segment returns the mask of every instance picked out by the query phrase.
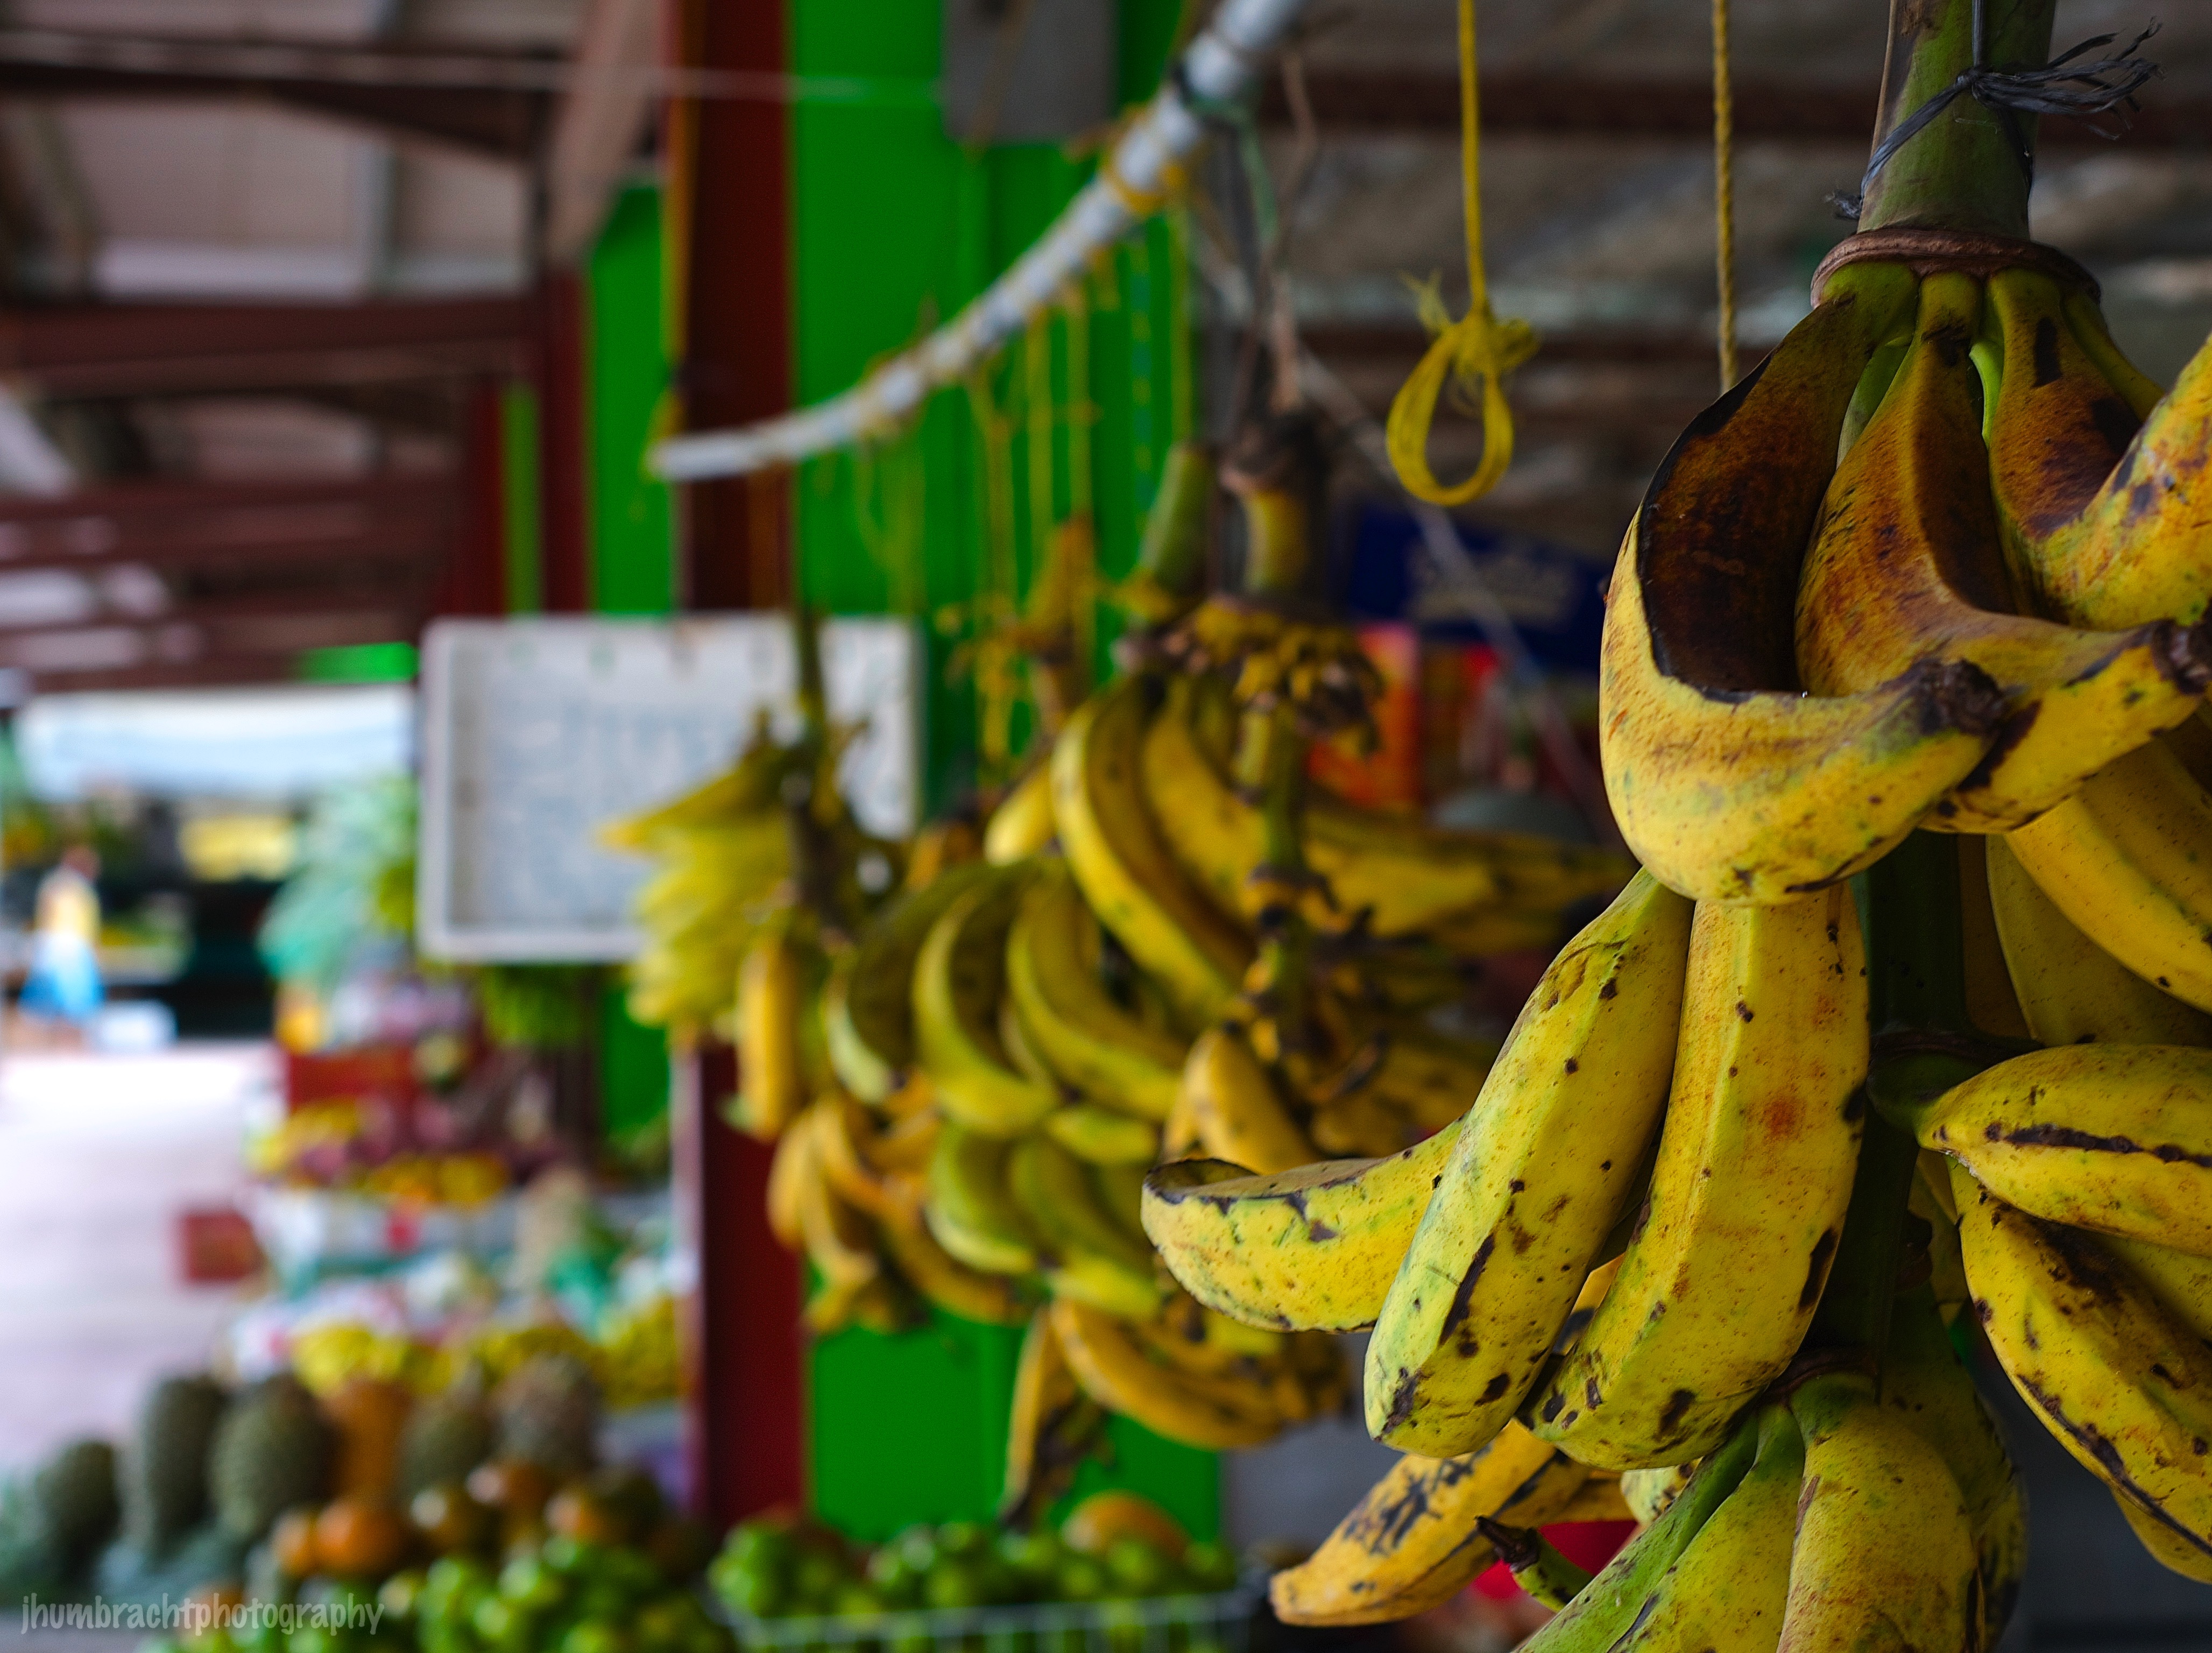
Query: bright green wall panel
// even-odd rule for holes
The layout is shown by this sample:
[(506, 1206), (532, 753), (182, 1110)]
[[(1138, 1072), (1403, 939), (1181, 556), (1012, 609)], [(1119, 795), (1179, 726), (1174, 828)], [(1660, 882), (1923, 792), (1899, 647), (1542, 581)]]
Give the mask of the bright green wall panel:
[(656, 187), (639, 185), (621, 193), (589, 260), (586, 272), (586, 483), (592, 606), (602, 614), (667, 613), (675, 604), (669, 490), (643, 471), (654, 416), (667, 383), (659, 193)]

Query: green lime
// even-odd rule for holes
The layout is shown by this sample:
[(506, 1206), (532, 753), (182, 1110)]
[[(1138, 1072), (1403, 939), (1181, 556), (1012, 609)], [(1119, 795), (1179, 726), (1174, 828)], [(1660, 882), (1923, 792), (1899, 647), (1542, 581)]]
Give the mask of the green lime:
[(732, 1611), (757, 1618), (774, 1617), (784, 1612), (790, 1595), (785, 1578), (771, 1572), (735, 1570), (726, 1577), (717, 1577), (711, 1582), (718, 1595)]
[(905, 1559), (912, 1571), (918, 1575), (926, 1574), (936, 1565), (939, 1553), (934, 1528), (924, 1524), (917, 1524), (904, 1530), (892, 1541), (892, 1545)]
[(912, 1566), (901, 1547), (888, 1544), (874, 1552), (866, 1564), (864, 1575), (870, 1585), (885, 1603), (895, 1606), (909, 1605), (919, 1595), (921, 1574)]
[(1161, 1551), (1141, 1539), (1126, 1536), (1115, 1540), (1108, 1547), (1103, 1559), (1115, 1594), (1137, 1596), (1161, 1595), (1173, 1577), (1173, 1564)]
[(487, 1643), (496, 1644), (507, 1641), (526, 1620), (526, 1614), (513, 1601), (496, 1594), (490, 1594), (478, 1601), (470, 1616), (470, 1625), (478, 1637)]
[(1048, 1584), (1069, 1552), (1057, 1534), (1045, 1528), (1026, 1532), (1010, 1530), (1000, 1533), (993, 1547), (999, 1559), (1032, 1589)]
[(566, 1533), (555, 1533), (548, 1536), (539, 1550), (539, 1557), (549, 1568), (562, 1573), (574, 1572), (585, 1565), (592, 1546)]
[(1061, 1562), (1056, 1575), (1057, 1595), (1061, 1599), (1073, 1601), (1096, 1601), (1107, 1595), (1111, 1583), (1104, 1567), (1097, 1559), (1079, 1553), (1071, 1553)]
[(503, 1597), (526, 1609), (541, 1610), (555, 1607), (565, 1593), (565, 1580), (538, 1557), (524, 1555), (507, 1562), (498, 1577), (497, 1589)]
[(963, 1558), (978, 1555), (989, 1547), (991, 1538), (990, 1531), (981, 1523), (970, 1521), (955, 1521), (943, 1523), (936, 1528), (935, 1540), (939, 1552), (943, 1555)]
[(886, 1604), (881, 1596), (867, 1584), (858, 1581), (848, 1581), (836, 1591), (830, 1603), (830, 1612), (842, 1617), (867, 1618), (879, 1616), (885, 1609)]
[(685, 1598), (672, 1595), (647, 1603), (636, 1614), (632, 1624), (640, 1653), (681, 1653), (692, 1620), (685, 1612)]
[(978, 1568), (955, 1559), (943, 1559), (924, 1577), (922, 1600), (928, 1607), (942, 1610), (971, 1609), (984, 1605), (988, 1599), (986, 1582)]
[(810, 1548), (799, 1554), (792, 1566), (791, 1577), (792, 1594), (796, 1601), (805, 1603), (807, 1611), (825, 1611), (848, 1576), (838, 1558), (822, 1549)]
[(408, 1569), (395, 1573), (385, 1581), (377, 1591), (376, 1600), (387, 1620), (400, 1621), (412, 1620), (424, 1588), (425, 1576), (420, 1570)]
[(629, 1593), (606, 1580), (594, 1578), (586, 1583), (574, 1597), (574, 1610), (578, 1620), (595, 1620), (616, 1625), (627, 1621), (634, 1604)]
[(587, 1618), (569, 1629), (558, 1645), (559, 1653), (634, 1653), (635, 1641), (629, 1632), (617, 1625), (601, 1620)]
[(1226, 1546), (1213, 1541), (1196, 1541), (1188, 1546), (1182, 1559), (1182, 1565), (1194, 1584), (1202, 1591), (1218, 1592), (1233, 1589), (1238, 1581), (1239, 1569), (1237, 1555)]
[(287, 1638), (287, 1653), (337, 1653), (338, 1643), (334, 1632), (324, 1626), (309, 1625), (297, 1627), (291, 1631)]

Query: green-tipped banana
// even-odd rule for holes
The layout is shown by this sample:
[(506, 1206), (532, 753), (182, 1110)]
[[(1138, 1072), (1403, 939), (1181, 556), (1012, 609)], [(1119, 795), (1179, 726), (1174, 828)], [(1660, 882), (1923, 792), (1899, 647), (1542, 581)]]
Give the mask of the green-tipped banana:
[(1008, 1161), (1006, 1186), (1030, 1229), (1041, 1237), (1045, 1277), (1056, 1295), (1071, 1297), (1115, 1315), (1140, 1319), (1156, 1312), (1163, 1298), (1147, 1249), (1133, 1239), (1105, 1206), (1083, 1162), (1043, 1135), (1031, 1135), (1013, 1145)]
[(951, 867), (924, 888), (903, 896), (872, 923), (857, 946), (837, 960), (823, 992), (822, 1013), (829, 1060), (844, 1087), (865, 1102), (879, 1103), (890, 1094), (915, 1060), (911, 976), (924, 939), (938, 917), (988, 873), (980, 863)]
[(948, 1116), (973, 1130), (1010, 1138), (1030, 1129), (1061, 1103), (1054, 1090), (1017, 1068), (998, 1035), (998, 1018), (1004, 978), (1005, 941), (1025, 880), (1024, 868), (991, 869), (986, 878), (959, 894), (929, 928), (917, 955), (912, 980), (915, 1055)]
[(945, 1251), (969, 1266), (991, 1273), (1030, 1273), (1039, 1266), (1037, 1239), (1006, 1186), (1009, 1142), (970, 1131), (949, 1120), (942, 1127), (932, 1153), (927, 1176), (927, 1219), (931, 1231)]
[(1086, 1102), (1066, 1105), (1045, 1116), (1042, 1127), (1045, 1133), (1079, 1158), (1095, 1164), (1148, 1166), (1158, 1158), (1160, 1141), (1159, 1127), (1147, 1121)]

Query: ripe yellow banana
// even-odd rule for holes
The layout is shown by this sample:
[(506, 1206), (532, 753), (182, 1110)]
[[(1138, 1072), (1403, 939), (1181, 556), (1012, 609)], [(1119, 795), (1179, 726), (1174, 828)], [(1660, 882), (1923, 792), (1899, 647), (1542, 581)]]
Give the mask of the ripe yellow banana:
[(734, 1101), (732, 1123), (761, 1140), (774, 1140), (805, 1106), (807, 1096), (802, 1048), (801, 1018), (813, 1012), (806, 993), (809, 963), (787, 919), (766, 925), (746, 948), (738, 976), (737, 1013), (740, 1091)]
[(864, 1213), (842, 1199), (830, 1182), (818, 1155), (807, 1161), (808, 1174), (801, 1180), (797, 1194), (797, 1212), (802, 1243), (811, 1262), (829, 1286), (854, 1289), (872, 1283), (883, 1272), (883, 1261), (876, 1243), (875, 1230)]
[(833, 968), (823, 994), (822, 1014), (828, 1057), (841, 1083), (866, 1103), (881, 1103), (897, 1088), (915, 1062), (912, 981), (916, 959), (931, 927), (955, 901), (988, 879), (988, 870), (976, 862), (951, 866), (926, 885), (900, 897), (871, 923), (856, 946), (842, 955)]
[(1968, 661), (1989, 675), (2015, 704), (1987, 760), (1936, 807), (1927, 824), (1960, 831), (1999, 832), (2022, 824), (2073, 792), (2091, 772), (2192, 714), (2212, 677), (2212, 647), (2200, 633), (2161, 619), (2126, 632), (2087, 631), (2013, 612), (1995, 513), (1986, 485), (1976, 370), (1969, 353), (1982, 310), (1980, 282), (1960, 272), (1935, 272), (1923, 280), (1915, 339), (1878, 410), (1835, 472), (1801, 580), (1796, 611), (1797, 662), (1808, 690), (1822, 696), (1872, 691), (1925, 659)]
[(2127, 1497), (2114, 1490), (2112, 1494), (2115, 1504), (2145, 1549), (2163, 1565), (2196, 1582), (2212, 1583), (2212, 1557), (2196, 1543), (2175, 1534)]
[(1899, 1126), (1912, 1130), (1925, 1146), (1949, 1154), (1996, 1196), (2043, 1219), (2133, 1237), (2205, 1255), (2212, 1250), (2212, 1051), (2177, 1046), (2132, 1046), (2095, 1043), (2035, 1051), (2000, 1062), (1929, 1101), (1895, 1105), (1888, 1110)]
[(1370, 1434), (1397, 1449), (1442, 1456), (1477, 1448), (1510, 1418), (1546, 1359), (1601, 1243), (1634, 1188), (1666, 1103), (1691, 943), (1692, 905), (1642, 872), (1551, 966), (1531, 995), (1466, 1120), (1382, 1309), (1365, 1357), (1364, 1404)]
[(1042, 853), (1051, 842), (1054, 834), (1049, 764), (1037, 763), (1021, 776), (993, 811), (984, 829), (982, 848), (984, 860), (994, 865), (1010, 865)]
[(2212, 1017), (2161, 992), (2098, 946), (2047, 897), (2019, 862), (2004, 838), (1992, 838), (1986, 844), (1988, 887), (2004, 958), (2028, 1033), (2048, 1047), (2089, 1042), (2134, 1044), (2212, 1044)]
[(1333, 1331), (1354, 1331), (1374, 1322), (1460, 1128), (1455, 1126), (1402, 1152), (1384, 1159), (1321, 1162), (1270, 1176), (1251, 1176), (1243, 1167), (1212, 1160), (1185, 1160), (1161, 1166), (1145, 1179), (1144, 1227), (1171, 1273), (1201, 1304), (1249, 1325)]
[(2102, 1247), (2117, 1257), (2175, 1320), (2212, 1346), (2212, 1259), (2150, 1243), (2110, 1234), (2100, 1237)]
[(1206, 1449), (1226, 1450), (1260, 1445), (1279, 1433), (1283, 1422), (1264, 1387), (1248, 1382), (1199, 1376), (1175, 1370), (1154, 1360), (1130, 1328), (1121, 1319), (1064, 1295), (1052, 1304), (1052, 1322), (1069, 1365), (1085, 1392), (1102, 1407), (1130, 1418), (1164, 1437)]
[(1183, 1068), (1182, 1093), (1205, 1154), (1262, 1174), (1278, 1173), (1320, 1160), (1322, 1156), (1291, 1115), (1276, 1079), (1254, 1052), (1243, 1030), (1223, 1023), (1208, 1029), (1194, 1042)]
[(1649, 1525), (1678, 1498), (1693, 1476), (1699, 1461), (1692, 1460), (1683, 1464), (1622, 1473), (1617, 1482), (1631, 1516), (1641, 1524)]
[(1975, 1631), (1976, 1558), (1967, 1516), (1957, 1483), (1940, 1452), (1903, 1419), (1882, 1409), (1875, 1379), (1858, 1370), (1836, 1370), (1809, 1377), (1793, 1392), (1790, 1404), (1804, 1438), (1804, 1484), (1778, 1653), (1867, 1648), (1965, 1649)]
[(811, 1118), (805, 1113), (777, 1139), (771, 1161), (764, 1199), (766, 1219), (772, 1234), (787, 1249), (797, 1250), (805, 1241), (800, 1212), (802, 1189), (822, 1174), (818, 1162), (819, 1152)]
[(1855, 903), (1840, 888), (1783, 907), (1742, 909), (1700, 904), (1696, 915), (1674, 1080), (1644, 1219), (1610, 1291), (1559, 1366), (1529, 1394), (1532, 1427), (1587, 1463), (1621, 1470), (1676, 1463), (1718, 1446), (1736, 1413), (1788, 1365), (1817, 1306), (1843, 1227), (1864, 1117), (1859, 1088), (1869, 1066), (1868, 988)]
[(1007, 1158), (1006, 1186), (1030, 1231), (1039, 1237), (1043, 1273), (1055, 1296), (1075, 1298), (1117, 1315), (1142, 1319), (1157, 1312), (1164, 1298), (1149, 1249), (1139, 1240), (1132, 1238), (1106, 1209), (1084, 1163), (1047, 1137), (1038, 1133), (1018, 1140)]
[(1160, 985), (1186, 1025), (1201, 1026), (1226, 1006), (1252, 957), (1249, 941), (1188, 884), (1164, 842), (1142, 793), (1139, 748), (1149, 717), (1147, 679), (1133, 675), (1118, 681), (1076, 711), (1055, 744), (1051, 764), (1054, 808), (1063, 850), (1088, 904), (1143, 969)]
[(2179, 1544), (2212, 1558), (2212, 1486), (2198, 1443), (2212, 1441), (2212, 1358), (2203, 1344), (2088, 1235), (2036, 1218), (2003, 1202), (1954, 1168), (1966, 1267), (1982, 1325), (2015, 1389), (2069, 1452)]
[(1115, 1002), (1097, 977), (1098, 927), (1064, 864), (1046, 859), (1024, 893), (1006, 942), (1006, 989), (1031, 1050), (1060, 1081), (1099, 1103), (1146, 1120), (1164, 1121), (1174, 1105), (1188, 1044)]
[(1896, 1305), (1881, 1374), (1881, 1405), (1903, 1419), (1943, 1456), (1959, 1487), (1976, 1551), (1981, 1623), (1974, 1646), (1993, 1647), (2015, 1607), (2028, 1553), (2025, 1495), (1996, 1416), (1977, 1389), (1951, 1340), (1933, 1291), (1924, 1286), (1901, 1295)]
[(1799, 570), (1831, 473), (1841, 424), (1866, 363), (1911, 309), (1915, 282), (1901, 267), (1866, 263), (1838, 273), (1821, 303), (1759, 367), (1688, 428), (1663, 463), (1628, 532), (1611, 586), (1601, 658), (1600, 743), (1609, 796), (1629, 846), (1662, 883), (1703, 901), (1776, 903), (1846, 877), (1883, 855), (1980, 762), (2007, 708), (2004, 695), (1978, 669), (1961, 662), (1921, 661), (1886, 685), (1842, 696), (1802, 694), (1791, 644)]
[(2146, 409), (2147, 383), (2120, 359), (2092, 301), (2081, 294), (2061, 298), (2049, 279), (2017, 273), (1991, 283), (2006, 341), (2004, 382), (1990, 429), (1992, 478), (2021, 559), (2048, 612), (2077, 624), (2118, 628), (2160, 618), (2195, 621), (2203, 613), (2212, 583), (2201, 549), (2212, 522), (2212, 496), (2203, 485), (2203, 457), (2212, 439), (2212, 349), (2200, 349), (2163, 402)]
[(1363, 1090), (1402, 1114), (1420, 1131), (1433, 1131), (1460, 1117), (1474, 1103), (1501, 1048), (1492, 1042), (1445, 1036), (1415, 1027), (1389, 1028), (1382, 1035), (1382, 1054), (1376, 1071)]
[(912, 987), (915, 1054), (947, 1115), (971, 1129), (1010, 1137), (1029, 1129), (1060, 1103), (1055, 1090), (1016, 1068), (998, 1033), (1006, 939), (1025, 879), (1024, 868), (1001, 868), (957, 896), (929, 928), (915, 959)]
[(1023, 1325), (1030, 1316), (1031, 1304), (1008, 1276), (972, 1269), (946, 1251), (930, 1231), (921, 1191), (903, 1182), (889, 1183), (878, 1225), (882, 1245), (899, 1274), (924, 1297), (948, 1314), (981, 1323), (1005, 1326)]
[(943, 1127), (930, 1160), (927, 1176), (927, 1219), (933, 1233), (948, 1253), (969, 1267), (988, 1273), (1015, 1274), (1031, 1272), (1039, 1266), (1037, 1239), (1007, 1188), (1007, 1161), (1012, 1145), (948, 1121)]
[(874, 1120), (862, 1103), (834, 1088), (819, 1095), (807, 1109), (808, 1123), (822, 1159), (823, 1172), (838, 1195), (873, 1218), (882, 1218), (890, 1194), (886, 1181), (872, 1162), (870, 1149), (876, 1133)]
[(1516, 1425), (1510, 1425), (1479, 1452), (1449, 1459), (1405, 1456), (1368, 1492), (1307, 1560), (1274, 1574), (1269, 1593), (1276, 1616), (1287, 1625), (1336, 1626), (1389, 1622), (1426, 1611), (1448, 1601), (1495, 1559), (1495, 1550), (1474, 1527), (1476, 1517), (1489, 1516), (1517, 1525), (1537, 1526), (1555, 1520), (1587, 1478), (1587, 1470)]
[(2094, 775), (2076, 793), (2007, 838), (2013, 854), (2063, 914), (2123, 964), (2167, 994), (2202, 1011), (2212, 1008), (2212, 794), (2193, 779), (2166, 743), (2152, 740)]

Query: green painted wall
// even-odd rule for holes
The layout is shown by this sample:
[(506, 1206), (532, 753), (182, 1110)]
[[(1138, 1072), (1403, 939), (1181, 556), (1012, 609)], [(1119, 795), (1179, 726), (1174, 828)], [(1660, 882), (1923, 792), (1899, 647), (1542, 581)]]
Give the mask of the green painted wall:
[[(950, 316), (1033, 241), (1091, 173), (1091, 161), (1049, 145), (1007, 145), (971, 154), (945, 138), (934, 108), (827, 101), (792, 111), (795, 396), (806, 404), (845, 390), (873, 362)], [(811, 1358), (812, 1498), (820, 1514), (845, 1531), (875, 1539), (916, 1520), (988, 1516), (998, 1501), (1018, 1334), (938, 1315), (928, 1329), (892, 1339), (854, 1329), (816, 1342)], [(831, 612), (903, 612), (931, 617), (973, 596), (990, 557), (983, 454), (964, 392), (938, 396), (914, 428), (871, 453), (832, 455), (805, 465), (794, 484), (799, 574), (808, 595)], [(1162, 222), (1114, 257), (1093, 289), (1084, 396), (1094, 408), (1088, 469), (1103, 574), (1127, 571), (1163, 459), (1190, 399), (1173, 371), (1188, 354), (1167, 348), (1183, 324), (1174, 228)], [(918, 0), (788, 0), (794, 75), (931, 82), (938, 74), (939, 7)], [(1160, 1500), (1195, 1531), (1211, 1534), (1218, 1522), (1216, 1460), (1116, 1419), (1113, 1468), (1086, 1468), (1081, 1486), (1130, 1485)], [(976, 700), (969, 684), (948, 680), (947, 660), (958, 639), (932, 626), (927, 718), (928, 807), (943, 808), (976, 780)], [(1177, 21), (1180, 0), (1121, 0), (1122, 100), (1149, 96)], [(1027, 440), (1010, 444), (1016, 588), (1028, 579), (1035, 539)], [(1053, 436), (1053, 515), (1066, 513), (1075, 493), (1066, 428)], [(1053, 398), (1070, 404), (1067, 326), (1052, 325)], [(1016, 396), (1023, 368), (1018, 349), (1004, 357), (989, 384), (1001, 406)]]
[[(592, 608), (601, 614), (659, 614), (674, 607), (673, 546), (668, 489), (646, 475), (643, 459), (668, 375), (664, 324), (659, 191), (638, 186), (620, 195), (584, 270), (583, 349), (587, 565)], [(617, 1139), (650, 1123), (666, 1110), (670, 1085), (669, 1059), (663, 1033), (640, 1025), (629, 1016), (622, 988), (610, 988), (605, 1006), (601, 1061), (603, 1128)]]

